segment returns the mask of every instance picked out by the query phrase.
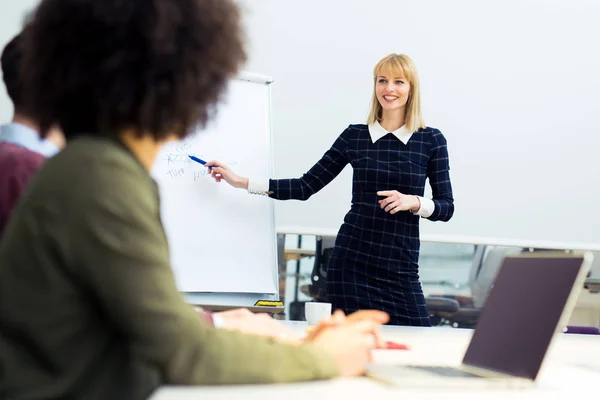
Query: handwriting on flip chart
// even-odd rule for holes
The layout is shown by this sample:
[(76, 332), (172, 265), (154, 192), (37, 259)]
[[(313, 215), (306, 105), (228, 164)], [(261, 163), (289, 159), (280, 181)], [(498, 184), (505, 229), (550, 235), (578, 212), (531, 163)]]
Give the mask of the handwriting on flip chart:
[[(207, 168), (190, 159), (188, 155), (193, 155), (203, 159), (203, 155), (196, 153), (191, 153), (179, 154), (174, 152), (170, 152), (159, 158), (160, 162), (165, 163), (167, 167), (165, 174), (172, 180), (187, 180), (191, 179), (194, 183), (210, 175), (211, 171)], [(235, 160), (224, 162), (225, 166), (234, 166), (240, 164)]]
[[(200, 152), (194, 151), (201, 147), (199, 143), (200, 137), (197, 135), (192, 135), (181, 140), (165, 144), (163, 151), (157, 162), (161, 163), (164, 172), (168, 180), (187, 182), (198, 182), (210, 176), (211, 170), (200, 164), (190, 159), (189, 156), (194, 156), (202, 160), (209, 161), (215, 159), (220, 159), (217, 153), (209, 156)], [(230, 160), (222, 163), (228, 166), (233, 166), (238, 165), (238, 160)]]
[(192, 135), (182, 140), (167, 143), (164, 147), (168, 152), (177, 153), (184, 153), (189, 151), (199, 139), (196, 135)]
[(193, 172), (193, 180), (196, 181), (200, 179), (204, 176), (206, 176), (210, 174), (210, 172), (206, 169), (204, 170), (198, 170)]
[(184, 168), (172, 168), (168, 170), (166, 174), (172, 178), (173, 179), (177, 179), (181, 177), (185, 174), (185, 172)]
[(167, 164), (169, 165), (173, 164), (186, 163), (190, 161), (191, 161), (187, 155), (180, 154), (168, 153), (166, 157), (167, 157)]

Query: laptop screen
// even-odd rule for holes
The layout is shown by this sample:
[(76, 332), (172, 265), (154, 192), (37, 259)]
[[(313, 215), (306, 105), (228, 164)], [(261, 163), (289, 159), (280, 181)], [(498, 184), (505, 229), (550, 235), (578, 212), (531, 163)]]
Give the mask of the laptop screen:
[(506, 258), (500, 270), (480, 316), (470, 344), (463, 360), (464, 364), (533, 380), (536, 378), (565, 306), (583, 263), (583, 256), (556, 255), (531, 253), (523, 256)]

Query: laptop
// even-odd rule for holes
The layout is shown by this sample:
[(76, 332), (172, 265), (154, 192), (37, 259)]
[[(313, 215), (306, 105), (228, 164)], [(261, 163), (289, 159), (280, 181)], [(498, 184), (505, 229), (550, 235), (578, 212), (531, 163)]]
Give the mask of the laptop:
[(403, 387), (474, 387), (478, 388), (490, 386), (515, 387), (526, 387), (534, 384), (553, 339), (567, 324), (590, 268), (593, 256), (591, 252), (577, 253), (555, 252), (532, 252), (507, 255), (496, 277), (460, 366), (373, 364), (368, 367), (367, 375), (378, 380)]

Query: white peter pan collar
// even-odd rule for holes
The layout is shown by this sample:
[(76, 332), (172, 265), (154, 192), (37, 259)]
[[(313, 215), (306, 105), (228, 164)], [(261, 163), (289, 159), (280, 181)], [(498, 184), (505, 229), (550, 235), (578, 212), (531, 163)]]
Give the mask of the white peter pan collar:
[[(368, 125), (369, 132), (373, 143), (380, 139), (386, 135), (391, 132), (385, 130), (377, 120), (375, 123)], [(413, 133), (406, 129), (405, 124), (399, 128), (391, 133), (397, 138), (405, 144), (407, 144)]]

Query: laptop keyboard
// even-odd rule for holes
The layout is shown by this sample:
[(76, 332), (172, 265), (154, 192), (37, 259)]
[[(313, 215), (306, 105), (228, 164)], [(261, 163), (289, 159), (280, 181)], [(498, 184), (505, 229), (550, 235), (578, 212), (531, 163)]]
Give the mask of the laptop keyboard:
[(413, 365), (408, 368), (420, 370), (428, 372), (439, 375), (450, 377), (462, 377), (479, 378), (483, 378), (479, 375), (472, 374), (457, 368), (452, 367), (434, 366), (423, 366)]

